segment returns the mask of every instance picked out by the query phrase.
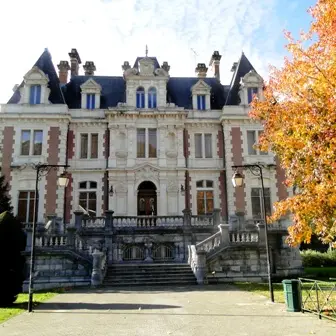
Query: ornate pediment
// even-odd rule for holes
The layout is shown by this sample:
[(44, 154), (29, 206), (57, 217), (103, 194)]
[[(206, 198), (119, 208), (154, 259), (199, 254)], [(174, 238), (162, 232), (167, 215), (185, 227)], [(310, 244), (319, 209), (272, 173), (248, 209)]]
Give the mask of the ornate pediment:
[(211, 89), (211, 86), (210, 86), (201, 79), (198, 82), (191, 87), (191, 91), (193, 94), (200, 93), (210, 93)]
[(35, 66), (29, 71), (28, 71), (24, 77), (24, 80), (25, 84), (32, 85), (38, 84), (41, 85), (47, 85), (49, 81), (49, 79), (47, 75), (41, 70), (36, 66)]
[(146, 57), (144, 58), (139, 60), (140, 71), (140, 75), (143, 76), (154, 76), (154, 61), (150, 58)]
[(154, 166), (149, 164), (145, 164), (135, 169), (135, 172), (136, 180), (158, 180), (159, 178), (159, 169), (158, 169)]
[(100, 93), (102, 88), (101, 87), (98, 83), (91, 78), (89, 78), (86, 82), (81, 85), (80, 87), (82, 91), (83, 92), (96, 93)]
[(254, 70), (250, 70), (243, 78), (242, 76), (241, 82), (246, 85), (253, 86), (260, 86), (263, 82), (263, 80), (261, 76)]

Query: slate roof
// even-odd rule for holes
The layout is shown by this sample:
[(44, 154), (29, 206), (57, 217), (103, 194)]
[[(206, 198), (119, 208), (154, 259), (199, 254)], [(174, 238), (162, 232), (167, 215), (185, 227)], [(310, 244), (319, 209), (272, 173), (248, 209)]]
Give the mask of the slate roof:
[(240, 101), (239, 94), (239, 90), (241, 77), (243, 77), (251, 70), (255, 70), (251, 63), (250, 62), (247, 58), (244, 53), (242, 53), (231, 81), (230, 88), (225, 105), (239, 105)]
[[(48, 86), (50, 91), (49, 101), (54, 104), (65, 104), (63, 97), (60, 87), (60, 82), (52, 61), (51, 55), (46, 48), (34, 65), (36, 66), (41, 70), (48, 76), (49, 80)], [(24, 82), (23, 81), (13, 94), (11, 98), (9, 99), (8, 104), (15, 104), (19, 102), (20, 98), (20, 94), (19, 89), (23, 86)]]

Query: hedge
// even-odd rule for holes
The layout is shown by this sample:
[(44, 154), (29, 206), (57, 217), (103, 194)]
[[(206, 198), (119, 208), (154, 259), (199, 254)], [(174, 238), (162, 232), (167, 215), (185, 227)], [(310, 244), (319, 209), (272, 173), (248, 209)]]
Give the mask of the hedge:
[(304, 267), (336, 267), (336, 250), (330, 250), (327, 252), (320, 252), (313, 250), (304, 250), (306, 251), (301, 251), (302, 262)]

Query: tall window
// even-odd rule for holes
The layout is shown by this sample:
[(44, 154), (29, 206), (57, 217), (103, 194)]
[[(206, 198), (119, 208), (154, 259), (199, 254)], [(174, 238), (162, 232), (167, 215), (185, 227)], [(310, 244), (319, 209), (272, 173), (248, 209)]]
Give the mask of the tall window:
[(29, 103), (32, 104), (40, 104), (41, 102), (41, 85), (31, 85), (30, 90), (30, 96)]
[(197, 109), (200, 110), (205, 110), (206, 108), (206, 96), (204, 95), (197, 95)]
[(196, 181), (197, 195), (197, 214), (200, 215), (210, 214), (213, 212), (214, 206), (213, 181), (207, 180)]
[(84, 182), (80, 182), (79, 185), (79, 206), (82, 211), (87, 215), (92, 216), (96, 216), (97, 208), (97, 182), (90, 181), (86, 181)]
[(137, 157), (140, 158), (156, 158), (157, 156), (157, 129), (153, 128), (146, 129), (144, 128), (138, 128), (137, 131)]
[(256, 96), (258, 93), (258, 88), (256, 87), (250, 87), (247, 89), (248, 97), (248, 103), (249, 105), (252, 101), (255, 94)]
[[(17, 215), (20, 221), (26, 223), (32, 223), (34, 218), (34, 212), (35, 196), (35, 192), (33, 191), (21, 191), (19, 192), (18, 203), (18, 210)], [(38, 199), (37, 197), (37, 202), (36, 206), (38, 206)]]
[(195, 158), (212, 158), (212, 134), (203, 134), (197, 133), (199, 134), (195, 134)]
[(136, 107), (139, 108), (145, 108), (145, 91), (143, 87), (139, 87), (136, 92)]
[(156, 108), (157, 106), (157, 92), (155, 88), (153, 87), (151, 87), (148, 92), (148, 108)]
[[(261, 188), (253, 188), (252, 187), (251, 192), (252, 213), (253, 218), (259, 218), (257, 219), (263, 218), (263, 213), (262, 190)], [(270, 192), (270, 188), (264, 188), (265, 197), (265, 201), (266, 215), (271, 215), (271, 203)]]
[(82, 133), (80, 139), (80, 158), (83, 159), (94, 159), (98, 158), (98, 134), (96, 133)]
[(87, 94), (86, 97), (87, 98), (86, 101), (86, 108), (89, 109), (95, 109), (95, 94)]
[(248, 130), (247, 133), (247, 141), (248, 151), (248, 155), (268, 155), (268, 152), (264, 152), (257, 149), (255, 149), (255, 145), (258, 143), (259, 139), (259, 138), (263, 132), (262, 130)]
[(41, 155), (42, 153), (43, 131), (41, 130), (22, 130), (21, 133), (21, 155)]

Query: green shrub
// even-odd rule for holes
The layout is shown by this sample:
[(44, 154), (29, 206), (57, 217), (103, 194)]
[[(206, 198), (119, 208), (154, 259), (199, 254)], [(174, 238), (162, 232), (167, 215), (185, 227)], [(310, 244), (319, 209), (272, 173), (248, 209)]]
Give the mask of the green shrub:
[(325, 252), (320, 252), (313, 250), (304, 250), (306, 251), (301, 251), (302, 262), (304, 267), (335, 267), (336, 265), (336, 250), (332, 250)]

